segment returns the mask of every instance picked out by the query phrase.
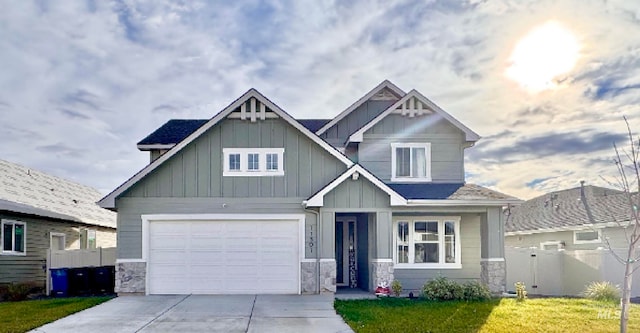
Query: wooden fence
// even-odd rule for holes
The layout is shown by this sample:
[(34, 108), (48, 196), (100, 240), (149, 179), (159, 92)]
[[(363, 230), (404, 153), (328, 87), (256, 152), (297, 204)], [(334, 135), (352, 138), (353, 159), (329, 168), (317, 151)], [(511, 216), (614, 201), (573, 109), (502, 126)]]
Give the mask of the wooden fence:
[(116, 261), (116, 247), (111, 248), (82, 249), (76, 250), (47, 250), (47, 271), (46, 284), (47, 296), (50, 292), (51, 288), (51, 277), (49, 269), (56, 268), (70, 268), (85, 267), (114, 266)]

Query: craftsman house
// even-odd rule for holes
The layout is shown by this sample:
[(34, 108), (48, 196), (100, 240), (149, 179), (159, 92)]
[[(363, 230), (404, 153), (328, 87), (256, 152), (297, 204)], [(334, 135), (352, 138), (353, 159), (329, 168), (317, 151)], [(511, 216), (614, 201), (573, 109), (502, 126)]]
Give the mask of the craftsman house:
[(99, 202), (102, 207), (116, 211), (118, 216), (118, 250), (116, 290), (121, 293), (169, 294), (306, 293), (336, 292), (337, 287), (372, 289), (382, 281), (400, 280), (406, 290), (419, 289), (427, 279), (443, 276), (462, 281), (477, 280), (486, 283), (495, 293), (505, 290), (504, 233), (504, 205), (521, 202), (516, 198), (465, 182), (464, 154), (480, 137), (417, 91), (404, 92), (389, 81), (384, 81), (333, 119), (297, 120), (255, 89), (249, 90), (211, 118), (202, 120), (171, 120), (141, 141), (137, 148), (149, 152), (152, 162)]

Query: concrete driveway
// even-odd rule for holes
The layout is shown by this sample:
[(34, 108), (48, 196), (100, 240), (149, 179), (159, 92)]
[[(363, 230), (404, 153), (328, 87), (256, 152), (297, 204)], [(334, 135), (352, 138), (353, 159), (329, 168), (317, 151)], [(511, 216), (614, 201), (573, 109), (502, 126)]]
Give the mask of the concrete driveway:
[(35, 329), (31, 332), (85, 332), (98, 333), (121, 332), (302, 332), (308, 333), (317, 332), (353, 332), (335, 312), (333, 305), (334, 295), (185, 295), (180, 296), (123, 296)]

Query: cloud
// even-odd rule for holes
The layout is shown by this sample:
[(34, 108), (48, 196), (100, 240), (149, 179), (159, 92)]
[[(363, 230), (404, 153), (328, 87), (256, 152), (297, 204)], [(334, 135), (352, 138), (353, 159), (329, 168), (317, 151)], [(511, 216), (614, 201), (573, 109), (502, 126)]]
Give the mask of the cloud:
[[(0, 114), (6, 129), (1, 135), (0, 157), (83, 182), (107, 193), (148, 163), (148, 155), (135, 149), (135, 143), (171, 118), (209, 118), (253, 86), (297, 118), (331, 118), (386, 78), (408, 91), (414, 87), (465, 124), (485, 137), (476, 146), (466, 150), (468, 180), (525, 198), (565, 186), (574, 187), (581, 178), (596, 184), (600, 175), (616, 172), (608, 163), (593, 163), (612, 154), (606, 148), (624, 132), (623, 114), (629, 116), (632, 127), (640, 131), (640, 65), (640, 36), (630, 33), (640, 27), (638, 6), (629, 1), (455, 1), (292, 1), (241, 1), (221, 5), (204, 1), (119, 1), (54, 2), (18, 1), (0, 12), (0, 64)], [(582, 49), (575, 69), (557, 80), (557, 89), (531, 95), (505, 76), (509, 56), (518, 40), (532, 28), (550, 20), (560, 22), (578, 36)]]

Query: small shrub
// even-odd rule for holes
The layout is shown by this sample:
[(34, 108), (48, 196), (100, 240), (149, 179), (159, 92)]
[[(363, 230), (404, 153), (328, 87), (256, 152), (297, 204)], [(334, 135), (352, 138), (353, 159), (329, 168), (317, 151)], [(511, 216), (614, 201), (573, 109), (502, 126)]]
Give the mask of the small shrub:
[(400, 294), (402, 291), (402, 286), (399, 280), (394, 280), (391, 285), (392, 292), (393, 292), (396, 297), (400, 296)]
[(515, 285), (516, 291), (517, 301), (521, 302), (525, 300), (527, 297), (527, 293), (525, 284), (522, 282), (516, 282)]
[(468, 282), (463, 285), (464, 300), (472, 301), (487, 300), (491, 298), (491, 292), (487, 286), (477, 281)]
[(584, 291), (583, 290), (583, 295), (588, 298), (600, 301), (606, 301), (615, 302), (619, 301), (620, 297), (620, 292), (619, 288), (615, 285), (608, 281), (603, 281), (599, 282), (595, 281), (587, 285)]
[(34, 287), (31, 283), (12, 283), (7, 286), (7, 300), (12, 301), (20, 301), (25, 300)]
[(422, 293), (423, 297), (429, 300), (445, 301), (450, 300), (460, 300), (464, 298), (464, 288), (460, 284), (456, 282), (443, 277), (439, 277), (425, 283), (422, 289)]

